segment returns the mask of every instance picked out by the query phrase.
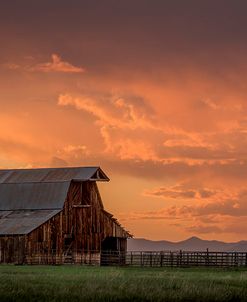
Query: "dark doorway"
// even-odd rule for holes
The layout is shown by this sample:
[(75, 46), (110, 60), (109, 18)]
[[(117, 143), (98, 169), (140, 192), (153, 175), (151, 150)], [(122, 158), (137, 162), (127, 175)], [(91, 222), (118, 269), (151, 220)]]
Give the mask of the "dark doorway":
[(121, 250), (121, 238), (115, 237), (106, 237), (103, 241), (101, 245), (101, 265), (105, 266), (112, 265), (120, 265), (125, 263), (125, 251)]
[(103, 241), (101, 245), (101, 250), (104, 251), (118, 251), (118, 238), (116, 237), (106, 237)]

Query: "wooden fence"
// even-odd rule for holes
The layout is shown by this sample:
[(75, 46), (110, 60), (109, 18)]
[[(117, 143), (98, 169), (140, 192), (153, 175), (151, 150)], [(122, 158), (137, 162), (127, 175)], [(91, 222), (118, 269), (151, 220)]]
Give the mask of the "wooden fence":
[(247, 266), (247, 252), (211, 252), (207, 251), (178, 251), (148, 252), (135, 252), (119, 253), (115, 252), (109, 253), (104, 254), (104, 251), (101, 256), (101, 264), (104, 265), (116, 265), (116, 264), (129, 266), (142, 267), (193, 267), (197, 266), (218, 267), (236, 267)]
[(32, 254), (34, 255), (15, 259), (2, 259), (1, 263), (30, 264), (52, 264), (56, 265), (65, 264), (96, 265), (109, 266), (150, 267), (193, 267), (197, 266), (216, 267), (247, 267), (247, 252), (213, 252), (206, 250), (208, 251), (172, 251), (150, 252), (128, 252), (106, 251), (77, 251), (70, 254), (59, 254), (55, 251), (47, 255)]

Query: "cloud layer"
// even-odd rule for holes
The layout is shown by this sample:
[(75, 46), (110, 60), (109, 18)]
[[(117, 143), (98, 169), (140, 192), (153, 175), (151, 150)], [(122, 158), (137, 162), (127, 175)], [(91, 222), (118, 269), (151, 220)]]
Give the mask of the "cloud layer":
[(177, 0), (133, 1), (76, 1), (72, 4), (64, 0), (46, 1), (33, 5), (31, 0), (24, 3), (2, 3), (0, 11), (1, 56), (0, 67), (0, 168), (15, 167), (100, 165), (113, 180), (107, 187), (101, 187), (106, 206), (137, 236), (159, 239), (179, 240), (194, 234), (210, 239), (221, 239), (226, 240), (245, 239), (247, 167), (247, 125), (246, 86), (247, 68), (246, 61), (247, 41), (246, 36), (247, 20), (245, 14), (247, 6), (244, 1), (217, 0), (213, 2), (189, 0), (182, 2)]

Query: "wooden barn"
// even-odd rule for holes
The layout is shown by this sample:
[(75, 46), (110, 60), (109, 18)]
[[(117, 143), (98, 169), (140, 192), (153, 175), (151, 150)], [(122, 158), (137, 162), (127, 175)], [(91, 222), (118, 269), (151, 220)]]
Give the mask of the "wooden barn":
[(118, 222), (113, 216), (105, 210), (101, 198), (97, 185), (97, 181), (110, 181), (105, 173), (98, 167), (74, 167), (68, 168), (26, 169), (0, 170), (0, 263), (38, 263), (43, 264), (75, 263), (91, 263), (100, 264), (102, 255), (105, 251), (116, 252), (126, 252), (127, 239), (130, 235)]

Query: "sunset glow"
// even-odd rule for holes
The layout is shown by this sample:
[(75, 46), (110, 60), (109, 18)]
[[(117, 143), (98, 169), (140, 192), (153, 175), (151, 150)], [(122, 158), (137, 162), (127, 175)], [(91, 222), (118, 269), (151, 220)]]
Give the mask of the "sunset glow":
[(246, 239), (247, 227), (247, 115), (246, 11), (247, 5), (244, 1), (192, 1), (162, 0), (148, 1), (144, 0), (106, 1), (84, 1), (53, 1), (6, 1), (0, 4), (0, 33), (1, 37), (0, 60), (0, 168), (62, 167), (67, 166), (100, 166), (111, 179), (110, 183), (99, 184), (105, 206), (134, 236), (157, 240), (163, 239), (175, 241), (195, 235), (205, 239), (232, 241)]

